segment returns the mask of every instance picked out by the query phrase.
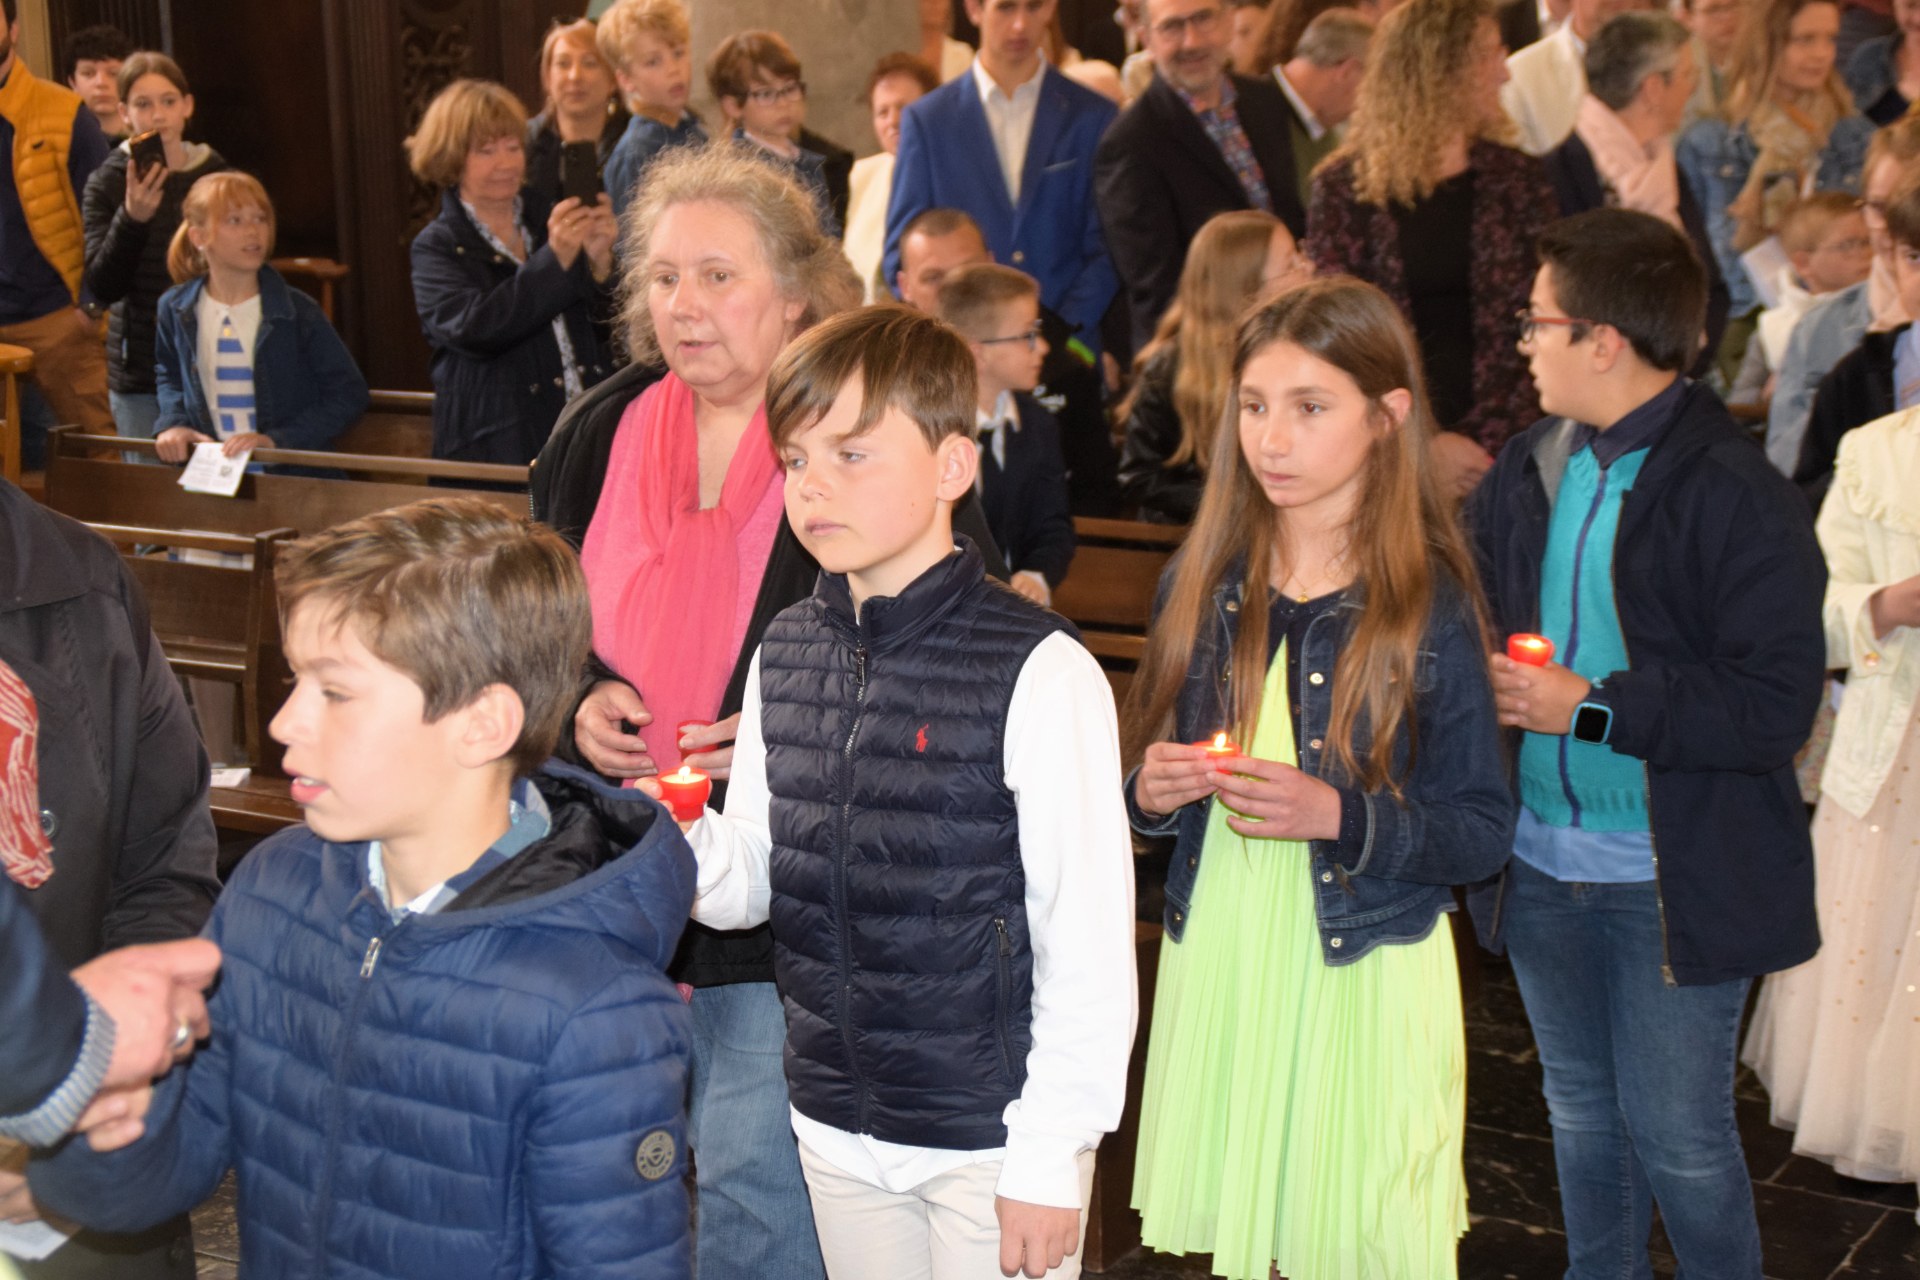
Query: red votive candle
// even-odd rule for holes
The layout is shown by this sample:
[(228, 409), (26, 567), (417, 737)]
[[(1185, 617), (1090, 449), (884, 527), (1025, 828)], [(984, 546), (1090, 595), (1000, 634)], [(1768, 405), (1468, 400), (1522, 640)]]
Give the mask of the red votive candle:
[(1556, 648), (1551, 640), (1541, 635), (1528, 633), (1517, 633), (1509, 636), (1507, 643), (1507, 656), (1514, 662), (1529, 665), (1544, 666), (1550, 663)]
[(1223, 730), (1215, 734), (1211, 739), (1192, 744), (1204, 748), (1208, 760), (1217, 762), (1239, 756), (1241, 752), (1239, 745), (1232, 740), (1227, 732)]
[(691, 822), (700, 819), (710, 794), (711, 784), (708, 773), (683, 765), (673, 773), (660, 775), (656, 779), (662, 791), (662, 800), (669, 808), (676, 822)]
[(684, 720), (677, 723), (675, 743), (676, 748), (690, 730), (710, 727), (713, 722), (705, 720)]

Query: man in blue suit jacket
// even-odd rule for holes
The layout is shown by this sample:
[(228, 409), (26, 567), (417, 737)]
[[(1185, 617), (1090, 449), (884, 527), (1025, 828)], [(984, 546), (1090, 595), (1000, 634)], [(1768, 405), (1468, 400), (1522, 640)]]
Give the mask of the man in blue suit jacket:
[(1117, 289), (1093, 193), (1093, 156), (1100, 138), (1117, 113), (1112, 103), (1047, 66), (1040, 48), (1058, 0), (966, 0), (967, 13), (981, 27), (981, 50), (971, 70), (911, 105), (903, 116), (887, 222), (884, 279), (897, 277), (902, 230), (920, 213), (937, 206), (963, 209), (980, 225), (996, 260), (1024, 271), (1040, 282), (1043, 304), (1066, 318), (1079, 340), (1097, 352), (1101, 319)]

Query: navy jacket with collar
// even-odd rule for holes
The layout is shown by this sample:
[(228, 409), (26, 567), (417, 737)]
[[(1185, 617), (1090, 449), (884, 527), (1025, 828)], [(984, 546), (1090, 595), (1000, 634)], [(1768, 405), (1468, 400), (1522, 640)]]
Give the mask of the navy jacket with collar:
[[(302, 292), (290, 288), (274, 269), (264, 266), (259, 271), (261, 318), (253, 360), (257, 427), (283, 449), (324, 450), (367, 411), (370, 396), (365, 378), (317, 303)], [(205, 275), (169, 289), (157, 303), (156, 380), (159, 409), (154, 433), (183, 425), (217, 438), (199, 370), (197, 305), (205, 289)]]
[(434, 457), (525, 466), (536, 458), (567, 401), (560, 347), (551, 327), (556, 316), (563, 317), (584, 387), (591, 388), (612, 370), (595, 334), (593, 316), (608, 305), (611, 285), (594, 282), (584, 250), (564, 269), (545, 242), (549, 203), (540, 193), (524, 188), (521, 196), (528, 255), (520, 264), (492, 248), (465, 212), (456, 189), (444, 192), (440, 214), (415, 237), (411, 247), (412, 285), (423, 330), (432, 350)]
[(959, 549), (895, 596), (866, 600), (856, 622), (845, 576), (822, 573), (816, 593), (781, 613), (767, 629), (759, 654), (772, 846), (769, 875), (776, 973), (788, 1012), (787, 1077), (793, 1106), (816, 1121), (897, 1144), (960, 1150), (999, 1148), (1008, 1140), (1002, 1112), (1021, 1094), (1031, 1042), (1033, 964), (1015, 795), (1005, 784), (1004, 737), (1007, 713), (1020, 672), (1037, 645), (1070, 623), (987, 578), (979, 551), (962, 537)]
[(901, 234), (915, 217), (935, 207), (957, 208), (969, 214), (980, 227), (995, 261), (1024, 271), (1039, 282), (1043, 303), (1066, 319), (1082, 342), (1099, 351), (1101, 320), (1118, 287), (1094, 197), (1093, 160), (1099, 140), (1117, 113), (1111, 102), (1046, 65), (1023, 167), (1018, 204), (1010, 199), (974, 74), (969, 71), (910, 105), (904, 112), (886, 225), (883, 279), (898, 278)]
[(695, 871), (690, 850), (659, 804), (556, 763), (537, 777), (553, 821), (549, 835), (483, 876), (438, 914), (394, 919), (368, 879), (367, 843), (333, 844), (300, 825), (268, 839), (238, 866), (205, 931), (226, 956), (210, 1009), (212, 1040), (157, 1087), (143, 1139), (107, 1156), (74, 1141), (29, 1170), (38, 1203), (103, 1230), (130, 1230), (200, 1204), (231, 1167), (237, 1173), (241, 1276), (412, 1280), (687, 1279), (690, 1273), (684, 1108), (691, 1035), (686, 1004), (662, 972), (691, 906)]
[[(1691, 383), (1623, 503), (1613, 557), (1615, 597), (1631, 668), (1607, 676), (1595, 698), (1613, 710), (1610, 742), (1616, 751), (1645, 761), (1668, 976), (1681, 985), (1716, 983), (1780, 970), (1808, 960), (1819, 947), (1808, 822), (1792, 758), (1808, 737), (1824, 682), (1826, 654), (1821, 614), (1827, 573), (1804, 502), (1706, 387)], [(1548, 479), (1565, 455), (1564, 420), (1551, 417), (1510, 442), (1469, 500), (1467, 517), (1497, 633), (1535, 631), (1551, 509)], [(1499, 947), (1501, 880), (1478, 886), (1470, 898), (1484, 941)]]
[(1007, 434), (1004, 466), (991, 459), (991, 441), (981, 440), (981, 506), (988, 525), (1012, 572), (1031, 571), (1041, 573), (1053, 588), (1065, 578), (1076, 548), (1059, 427), (1053, 415), (1030, 394), (1017, 393), (1013, 399), (1019, 421), (1018, 429)]
[[(1415, 677), (1418, 747), (1404, 725), (1393, 754), (1405, 801), (1384, 793), (1362, 793), (1367, 833), (1361, 853), (1350, 865), (1341, 863), (1334, 841), (1310, 841), (1310, 865), (1323, 958), (1328, 965), (1351, 963), (1378, 945), (1418, 941), (1453, 904), (1451, 886), (1479, 881), (1498, 872), (1509, 856), (1518, 807), (1508, 787), (1479, 623), (1467, 592), (1449, 580), (1438, 583), (1431, 619), (1421, 645)], [(1243, 606), (1244, 565), (1234, 565), (1213, 592), (1211, 618), (1197, 637), (1189, 674), (1175, 705), (1175, 738), (1185, 743), (1207, 739), (1228, 723), (1231, 652)], [(1294, 692), (1301, 702), (1298, 768), (1343, 788), (1356, 786), (1324, 744), (1332, 718), (1333, 674), (1362, 602), (1355, 591), (1347, 601), (1310, 621), (1300, 664), (1307, 686)], [(1150, 817), (1137, 805), (1131, 776), (1125, 786), (1130, 823), (1144, 835), (1177, 836), (1166, 887), (1165, 928), (1176, 944), (1184, 935), (1213, 799), (1196, 801), (1171, 814)], [(1363, 726), (1357, 735), (1356, 754), (1365, 755), (1370, 741)], [(1162, 577), (1162, 598), (1178, 562)]]

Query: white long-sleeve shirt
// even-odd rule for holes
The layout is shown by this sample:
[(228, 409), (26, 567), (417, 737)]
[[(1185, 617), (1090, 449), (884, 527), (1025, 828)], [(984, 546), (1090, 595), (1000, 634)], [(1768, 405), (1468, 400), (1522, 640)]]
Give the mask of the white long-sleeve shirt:
[[(817, 1154), (852, 1177), (898, 1193), (963, 1164), (1003, 1162), (996, 1193), (1006, 1198), (1055, 1207), (1082, 1208), (1077, 1158), (1118, 1125), (1124, 1102), (1127, 1063), (1137, 1018), (1133, 930), (1134, 895), (1131, 842), (1122, 799), (1116, 717), (1110, 688), (1096, 660), (1070, 636), (1056, 632), (1034, 648), (1016, 680), (1004, 736), (1004, 780), (1015, 796), (1033, 966), (1032, 1041), (1023, 1091), (1002, 1113), (1009, 1137), (1006, 1148), (972, 1151), (911, 1147), (841, 1130), (793, 1111), (795, 1133)], [(720, 929), (748, 927), (769, 918), (769, 797), (761, 723), (760, 656), (756, 652), (747, 680), (724, 816), (709, 811), (688, 833), (699, 867), (693, 919)]]

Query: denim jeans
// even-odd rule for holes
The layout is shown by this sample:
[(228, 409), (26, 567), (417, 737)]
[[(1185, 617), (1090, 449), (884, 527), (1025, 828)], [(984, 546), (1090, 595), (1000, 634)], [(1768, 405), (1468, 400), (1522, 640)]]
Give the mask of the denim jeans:
[[(126, 437), (150, 440), (154, 438), (159, 408), (157, 393), (125, 393), (109, 391), (109, 400), (118, 433)], [(159, 460), (140, 453), (123, 453), (124, 461), (160, 465)]]
[(698, 1280), (824, 1280), (825, 1274), (793, 1130), (783, 1065), (786, 1030), (783, 1007), (773, 983), (747, 983), (695, 989), (692, 999), (693, 1052), (689, 1127), (697, 1184), (696, 1273)]
[(1656, 1201), (1684, 1280), (1761, 1280), (1760, 1242), (1750, 1179), (1734, 1117), (1733, 1089), (1738, 1027), (1750, 983), (1746, 978), (1707, 986), (1667, 986), (1662, 979), (1662, 933), (1655, 884), (1561, 883), (1515, 858), (1510, 865), (1505, 907), (1507, 946), (1543, 1064), (1569, 1252), (1568, 1280), (1647, 1280), (1652, 1275), (1647, 1246)]

